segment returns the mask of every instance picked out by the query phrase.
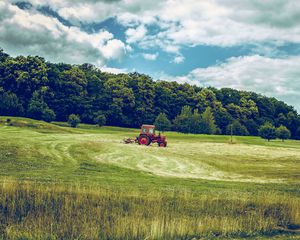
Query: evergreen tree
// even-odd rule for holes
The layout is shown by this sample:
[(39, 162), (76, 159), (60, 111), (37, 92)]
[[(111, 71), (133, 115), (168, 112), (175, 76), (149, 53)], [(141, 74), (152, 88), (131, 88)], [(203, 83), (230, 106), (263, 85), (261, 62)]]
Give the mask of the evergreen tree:
[(165, 131), (169, 131), (171, 128), (171, 123), (167, 117), (165, 113), (160, 113), (156, 118), (154, 124), (155, 125), (157, 130), (164, 132)]
[(190, 128), (191, 133), (200, 133), (201, 131), (201, 116), (198, 111), (198, 109), (195, 109), (192, 115), (192, 116), (190, 124), (191, 125)]
[(210, 107), (207, 107), (205, 111), (202, 113), (201, 118), (201, 125), (200, 129), (201, 133), (208, 134), (215, 134), (217, 130), (217, 128), (215, 124), (215, 121), (214, 116)]
[(270, 122), (266, 122), (266, 123), (262, 125), (259, 129), (259, 136), (261, 136), (263, 138), (268, 140), (269, 142), (272, 139), (276, 139), (276, 129)]
[(276, 129), (276, 134), (277, 138), (281, 139), (283, 142), (285, 139), (289, 139), (291, 136), (291, 132), (284, 126), (282, 125)]
[(178, 132), (189, 133), (191, 132), (191, 127), (192, 111), (190, 107), (188, 106), (184, 106), (182, 109), (180, 114), (176, 116), (176, 117), (174, 120), (174, 126), (175, 130), (180, 131)]
[(69, 114), (68, 121), (69, 125), (74, 128), (78, 127), (77, 126), (80, 122), (80, 117), (78, 115), (72, 114), (70, 116)]

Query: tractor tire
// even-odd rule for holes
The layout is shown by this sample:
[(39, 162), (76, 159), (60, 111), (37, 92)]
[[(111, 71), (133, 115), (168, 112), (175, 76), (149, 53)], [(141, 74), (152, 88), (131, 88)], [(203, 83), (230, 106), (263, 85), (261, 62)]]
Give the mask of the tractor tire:
[(159, 145), (157, 146), (162, 147), (166, 147), (167, 145), (167, 143), (162, 142), (157, 144)]
[(138, 138), (138, 144), (141, 145), (148, 145), (146, 146), (150, 145), (151, 141), (150, 138), (146, 135), (140, 135)]

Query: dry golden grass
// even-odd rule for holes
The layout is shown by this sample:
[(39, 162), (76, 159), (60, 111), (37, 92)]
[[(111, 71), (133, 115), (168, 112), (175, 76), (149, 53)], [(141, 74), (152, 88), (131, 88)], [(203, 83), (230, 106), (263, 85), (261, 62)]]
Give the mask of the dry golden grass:
[(186, 191), (160, 192), (146, 192), (142, 194), (136, 191), (128, 192), (116, 191), (112, 189), (90, 188), (78, 186), (32, 184), (28, 182), (19, 183), (12, 180), (5, 180), (0, 187), (0, 231), (4, 239), (188, 239), (204, 237), (214, 237), (253, 236), (261, 234), (274, 234), (285, 229), (288, 233), (290, 228), (296, 228), (300, 226), (300, 198), (286, 195), (279, 196), (272, 193), (266, 193), (252, 197), (251, 194), (230, 195), (218, 194), (196, 194)]

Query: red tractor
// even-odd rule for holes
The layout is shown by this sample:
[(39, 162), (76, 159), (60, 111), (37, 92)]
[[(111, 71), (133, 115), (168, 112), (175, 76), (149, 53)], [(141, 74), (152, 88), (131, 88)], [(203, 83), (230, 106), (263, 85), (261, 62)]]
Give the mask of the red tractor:
[(160, 133), (157, 135), (155, 135), (155, 126), (153, 125), (142, 125), (140, 134), (137, 138), (137, 141), (139, 145), (149, 145), (152, 143), (157, 143), (159, 147), (166, 147), (167, 145), (167, 141), (166, 136), (162, 136)]
[(134, 139), (130, 138), (124, 139), (123, 140), (125, 144), (133, 143), (137, 143), (140, 145), (149, 145), (152, 143), (157, 143), (159, 147), (166, 147), (167, 145), (167, 141), (166, 136), (162, 136), (160, 133), (157, 135), (155, 135), (155, 126), (153, 125), (142, 125), (140, 134)]

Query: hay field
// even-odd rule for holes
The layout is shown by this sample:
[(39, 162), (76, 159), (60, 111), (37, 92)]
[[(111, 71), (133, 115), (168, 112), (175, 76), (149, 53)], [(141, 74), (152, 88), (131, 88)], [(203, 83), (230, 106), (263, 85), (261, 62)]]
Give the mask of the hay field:
[(0, 236), (5, 239), (171, 239), (252, 238), (265, 238), (298, 239), (300, 226), (300, 142), (291, 140), (285, 142), (277, 141), (267, 142), (257, 137), (234, 137), (234, 144), (229, 144), (229, 136), (190, 135), (167, 132), (169, 147), (126, 145), (120, 142), (125, 137), (135, 137), (139, 130), (110, 127), (99, 128), (89, 125), (82, 125), (77, 129), (66, 128), (64, 123), (49, 124), (28, 119), (12, 118), (10, 123), (6, 122), (7, 117), (1, 117), (0, 128), (0, 179), (2, 183), (0, 189)]

